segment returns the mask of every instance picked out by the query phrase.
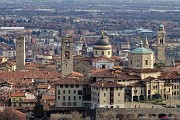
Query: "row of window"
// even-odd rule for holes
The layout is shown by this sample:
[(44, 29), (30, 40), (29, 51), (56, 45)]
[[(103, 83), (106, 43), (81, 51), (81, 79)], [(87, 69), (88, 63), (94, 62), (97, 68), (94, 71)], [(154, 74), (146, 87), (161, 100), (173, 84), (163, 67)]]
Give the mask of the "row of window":
[(62, 102), (62, 106), (77, 106), (77, 102)]
[[(135, 55), (143, 55), (141, 54), (132, 54)], [(149, 54), (142, 54), (145, 55), (151, 55)]]
[(14, 98), (12, 98), (12, 102), (22, 102), (23, 100), (24, 99), (20, 98), (18, 100)]
[[(148, 63), (150, 62), (147, 60), (145, 60), (145, 65), (150, 65)], [(130, 62), (131, 66), (133, 63), (133, 61), (131, 59)], [(136, 60), (136, 63), (139, 63), (139, 60)]]
[[(101, 51), (101, 55), (105, 55), (104, 51)], [(97, 55), (97, 51), (95, 51), (95, 55)], [(110, 51), (108, 51), (108, 55), (110, 55)]]
[(123, 82), (132, 81), (130, 82), (136, 81), (140, 81), (138, 80), (118, 80), (118, 82)]
[[(106, 91), (110, 88), (99, 88), (103, 91)], [(92, 87), (92, 89), (97, 90), (99, 89), (96, 87)], [(122, 90), (122, 88), (116, 88), (116, 90)], [(114, 87), (114, 89), (115, 89), (115, 88)]]
[(97, 93), (93, 91), (92, 90), (91, 94), (97, 96), (99, 96), (99, 93)]
[[(99, 96), (99, 92), (97, 95), (97, 93), (92, 91), (92, 95)], [(103, 97), (106, 97), (106, 93), (102, 94), (105, 96)], [(120, 93), (118, 93), (118, 96), (120, 96)]]
[[(137, 92), (137, 90), (134, 90), (135, 95)], [(148, 94), (150, 94), (150, 90), (148, 90)], [(141, 95), (143, 92), (141, 88), (141, 90)], [(171, 89), (169, 87), (169, 93)], [(166, 89), (164, 89), (164, 92), (166, 92)], [(162, 94), (162, 89), (160, 90), (161, 92)], [(146, 94), (146, 90), (144, 90), (145, 92)], [(131, 92), (131, 91), (130, 90), (130, 92)]]
[(79, 88), (79, 85), (60, 85), (60, 88)]
[[(172, 80), (172, 83), (179, 83), (180, 81), (180, 80), (176, 79), (177, 80)], [(171, 80), (166, 81), (169, 83), (171, 83)]]
[(92, 97), (92, 101), (97, 102), (99, 102), (99, 99)]
[(171, 87), (173, 88), (171, 89), (179, 89), (179, 85), (175, 85)]
[[(78, 95), (82, 95), (82, 90), (77, 90), (79, 91), (75, 90), (71, 90), (65, 91), (67, 90), (62, 90), (63, 91), (63, 95), (64, 94), (68, 93), (69, 94), (73, 93), (74, 94), (78, 93)], [(58, 91), (58, 95), (62, 94), (61, 93), (61, 90), (59, 90)]]
[(175, 91), (171, 93), (173, 94), (171, 95), (179, 95), (179, 91)]
[[(70, 100), (76, 101), (77, 100), (77, 96), (68, 96), (68, 101), (72, 101)], [(66, 96), (62, 96), (62, 99), (63, 101), (67, 101)], [(61, 98), (61, 96), (58, 96), (58, 100), (60, 100)], [(79, 96), (79, 100), (78, 98), (79, 101), (82, 97), (83, 96)]]

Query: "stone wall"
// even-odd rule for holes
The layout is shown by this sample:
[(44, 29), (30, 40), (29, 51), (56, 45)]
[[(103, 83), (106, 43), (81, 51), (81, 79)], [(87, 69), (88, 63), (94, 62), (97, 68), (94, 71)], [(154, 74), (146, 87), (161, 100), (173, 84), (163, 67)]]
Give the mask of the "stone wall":
[[(109, 108), (99, 108), (98, 110), (97, 108), (95, 113), (96, 113), (94, 118), (96, 119), (94, 120), (106, 120), (107, 117), (108, 116), (110, 116), (112, 120), (121, 119), (132, 119), (134, 120), (139, 119), (141, 118), (137, 118), (139, 117), (137, 116), (144, 115), (148, 118), (151, 118), (158, 119), (158, 115), (161, 114), (172, 114), (174, 115), (180, 113), (180, 108), (151, 108), (153, 109), (149, 108), (111, 108), (113, 109)], [(106, 117), (104, 117), (105, 115)], [(119, 119), (118, 117), (119, 115)]]

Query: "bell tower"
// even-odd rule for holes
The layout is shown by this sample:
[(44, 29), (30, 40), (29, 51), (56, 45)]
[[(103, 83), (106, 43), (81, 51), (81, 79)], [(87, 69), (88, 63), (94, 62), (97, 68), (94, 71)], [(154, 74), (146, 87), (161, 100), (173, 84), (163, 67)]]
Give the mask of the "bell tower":
[(63, 35), (61, 42), (62, 40), (61, 48), (62, 46), (61, 53), (61, 70), (62, 74), (66, 76), (67, 75), (71, 74), (73, 71), (73, 38), (71, 36), (67, 35), (65, 35), (64, 37)]
[(23, 70), (25, 66), (25, 37), (21, 37), (23, 36), (19, 37), (18, 37), (16, 41), (16, 71)]
[(165, 62), (166, 59), (165, 54), (165, 45), (166, 33), (163, 25), (161, 24), (159, 27), (159, 29), (157, 35), (157, 60), (156, 58), (157, 62)]

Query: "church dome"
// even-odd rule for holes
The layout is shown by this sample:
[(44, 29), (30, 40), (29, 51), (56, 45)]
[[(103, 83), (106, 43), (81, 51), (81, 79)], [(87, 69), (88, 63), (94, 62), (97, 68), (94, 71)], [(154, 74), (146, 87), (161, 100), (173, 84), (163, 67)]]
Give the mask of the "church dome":
[(103, 45), (101, 46), (106, 45), (111, 45), (108, 39), (104, 38), (103, 34), (102, 37), (93, 45), (101, 45), (99, 46)]
[(153, 51), (147, 48), (143, 47), (143, 44), (141, 40), (140, 47), (137, 48), (131, 51), (130, 53), (137, 54), (146, 54), (151, 53), (149, 54), (154, 53)]
[(103, 33), (102, 32), (102, 37), (94, 44), (93, 49), (94, 57), (96, 57), (105, 56), (110, 58), (112, 55), (112, 47), (107, 37), (104, 37)]
[(140, 47), (137, 48), (131, 51), (128, 55), (128, 68), (137, 69), (153, 69), (155, 60), (154, 57), (154, 53), (151, 49), (143, 47), (143, 44), (141, 40)]

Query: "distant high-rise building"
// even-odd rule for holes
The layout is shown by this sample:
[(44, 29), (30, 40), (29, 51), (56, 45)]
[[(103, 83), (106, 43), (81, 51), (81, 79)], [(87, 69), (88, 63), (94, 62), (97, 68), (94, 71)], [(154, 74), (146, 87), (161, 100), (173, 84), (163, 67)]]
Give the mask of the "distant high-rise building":
[(71, 36), (67, 35), (65, 35), (64, 37), (63, 35), (62, 41), (61, 48), (62, 46), (61, 55), (61, 71), (63, 75), (68, 75), (72, 73), (73, 71), (73, 38)]
[(157, 35), (157, 60), (156, 58), (157, 62), (165, 62), (166, 59), (165, 54), (165, 43), (166, 33), (163, 25), (161, 24), (159, 27), (159, 29)]
[(25, 65), (25, 37), (21, 37), (23, 36), (19, 37), (18, 37), (16, 41), (16, 70), (18, 71), (19, 70), (23, 70)]

